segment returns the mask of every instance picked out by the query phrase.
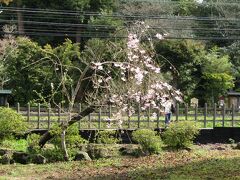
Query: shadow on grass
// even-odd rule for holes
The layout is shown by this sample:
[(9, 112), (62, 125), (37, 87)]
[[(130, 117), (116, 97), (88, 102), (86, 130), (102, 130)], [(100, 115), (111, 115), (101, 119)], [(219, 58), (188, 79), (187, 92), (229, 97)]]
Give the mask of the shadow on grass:
[(141, 167), (133, 169), (129, 169), (128, 172), (118, 173), (113, 174), (109, 173), (108, 175), (104, 176), (97, 176), (90, 178), (93, 179), (137, 179), (141, 180), (165, 179), (179, 180), (184, 179), (189, 180), (206, 179), (210, 180), (227, 179), (233, 180), (240, 179), (240, 158), (233, 158), (231, 159), (212, 159), (196, 162), (191, 162), (191, 163), (178, 166), (170, 167), (164, 167), (159, 164), (159, 167), (154, 169), (152, 168), (147, 168)]

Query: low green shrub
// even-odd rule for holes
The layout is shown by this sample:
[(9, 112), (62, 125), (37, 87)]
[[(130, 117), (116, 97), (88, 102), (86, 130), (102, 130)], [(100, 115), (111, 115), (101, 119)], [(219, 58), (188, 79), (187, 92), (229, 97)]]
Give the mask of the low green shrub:
[(180, 122), (175, 122), (170, 124), (168, 128), (163, 133), (163, 140), (166, 145), (173, 148), (178, 149), (182, 148), (186, 148), (192, 145), (194, 140), (195, 136), (199, 134), (199, 130), (197, 126), (196, 126), (194, 122), (184, 121), (178, 121)]
[[(81, 145), (86, 144), (89, 142), (83, 138), (79, 135), (79, 130), (77, 125), (73, 125), (69, 127), (68, 127), (66, 131), (66, 135), (65, 140), (66, 138), (66, 144), (69, 156), (70, 159), (74, 158), (77, 152), (78, 152)], [(61, 146), (61, 135), (62, 131), (61, 126), (60, 128), (58, 124), (56, 124), (51, 128), (50, 133), (54, 136), (51, 140), (51, 141), (49, 142), (53, 144), (55, 148), (54, 153), (62, 153)]]
[(0, 148), (12, 149), (10, 150), (18, 151), (22, 151), (26, 152), (27, 148), (28, 145), (26, 140), (24, 139), (17, 139), (19, 140), (12, 138), (14, 139), (5, 139), (2, 141), (0, 146), (2, 147)]
[(40, 139), (40, 135), (36, 134), (32, 133), (34, 134), (30, 134), (27, 136), (28, 150), (29, 153), (34, 153), (32, 154), (36, 153), (39, 153), (41, 148), (40, 149), (39, 143), (38, 145)]
[(104, 131), (99, 131), (96, 135), (96, 142), (100, 144), (116, 144), (120, 142), (121, 141), (119, 137), (118, 139), (116, 132), (113, 130), (102, 130)]
[(140, 144), (144, 153), (151, 154), (157, 154), (161, 152), (163, 143), (162, 142), (161, 138), (153, 130), (147, 129), (139, 129), (141, 130), (137, 130), (132, 133), (133, 140)]
[[(73, 125), (69, 127), (68, 127), (66, 131), (66, 142), (67, 148), (73, 148), (78, 147), (79, 144), (85, 144), (89, 142), (83, 138), (79, 135), (79, 130), (77, 126), (78, 125)], [(61, 146), (61, 135), (62, 131), (60, 126), (56, 124), (51, 128), (50, 133), (55, 137), (50, 141), (58, 148), (62, 147)]]
[(28, 128), (27, 124), (22, 115), (19, 114), (15, 111), (9, 108), (6, 108), (0, 107), (0, 139), (2, 140), (7, 138), (11, 138), (14, 135), (22, 135)]
[(64, 161), (64, 158), (62, 150), (58, 148), (50, 148), (46, 149), (42, 149), (40, 154), (46, 158), (48, 163), (63, 161)]

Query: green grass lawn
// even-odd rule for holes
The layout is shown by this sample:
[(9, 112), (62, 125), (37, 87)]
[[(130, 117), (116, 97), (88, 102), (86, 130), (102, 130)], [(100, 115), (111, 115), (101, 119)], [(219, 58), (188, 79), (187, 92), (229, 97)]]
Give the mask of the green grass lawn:
[(184, 150), (176, 151), (164, 150), (161, 155), (155, 155), (136, 158), (134, 157), (121, 157), (110, 159), (102, 159), (85, 162), (64, 162), (42, 165), (0, 165), (0, 179), (135, 179), (171, 179), (175, 180), (188, 179), (233, 179), (231, 180), (240, 179), (240, 150), (231, 149), (230, 145), (218, 144), (209, 144), (207, 145), (194, 145), (191, 151)]

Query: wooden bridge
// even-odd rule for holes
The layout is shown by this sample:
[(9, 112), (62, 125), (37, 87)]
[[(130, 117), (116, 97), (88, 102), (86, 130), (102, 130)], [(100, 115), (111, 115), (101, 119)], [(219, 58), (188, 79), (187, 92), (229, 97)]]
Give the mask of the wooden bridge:
[[(130, 118), (127, 114), (123, 114), (121, 119), (122, 123), (120, 125), (120, 121), (113, 118), (113, 114), (117, 111), (113, 106), (97, 106), (95, 112), (85, 117), (78, 123), (78, 127), (80, 130), (103, 129), (126, 129), (149, 128), (153, 129), (156, 128), (161, 128), (165, 126), (164, 121), (164, 117), (158, 112), (150, 108), (144, 111), (139, 108), (137, 109), (135, 114), (133, 114)], [(193, 121), (201, 128), (228, 127), (240, 127), (240, 109), (233, 106), (230, 108), (226, 108), (223, 106), (220, 108), (215, 105), (209, 108), (206, 103), (204, 107), (200, 107), (179, 106), (177, 103), (176, 108), (176, 113), (172, 115), (172, 121)], [(50, 129), (53, 124), (60, 123), (68, 120), (69, 116), (69, 113), (67, 113), (67, 108), (59, 106), (54, 108), (49, 105), (48, 106), (44, 106), (40, 104), (36, 106), (30, 106), (30, 104), (20, 107), (18, 102), (17, 105), (9, 108), (15, 109), (19, 113), (23, 115), (28, 123), (30, 129)], [(73, 112), (70, 115), (74, 115), (80, 112), (83, 109), (80, 103), (74, 106)]]

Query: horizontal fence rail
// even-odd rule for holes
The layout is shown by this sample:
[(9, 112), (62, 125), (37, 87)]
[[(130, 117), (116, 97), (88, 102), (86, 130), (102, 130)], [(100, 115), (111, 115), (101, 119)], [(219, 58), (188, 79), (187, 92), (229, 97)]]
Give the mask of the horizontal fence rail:
[[(80, 130), (93, 129), (126, 129), (149, 128), (160, 128), (165, 127), (165, 119), (164, 115), (157, 111), (150, 108), (143, 111), (139, 106), (131, 117), (128, 113), (122, 114), (121, 118), (115, 119), (113, 118), (113, 114), (117, 112), (114, 106), (109, 105), (107, 106), (98, 106), (94, 112), (85, 117), (80, 121), (78, 123), (78, 127)], [(183, 106), (178, 104), (176, 106), (176, 112), (172, 114), (171, 121), (190, 121), (195, 122), (198, 126), (200, 128), (227, 127), (240, 127), (240, 108), (236, 107), (233, 104), (230, 108), (225, 107), (225, 105), (219, 107), (215, 104), (212, 106), (208, 106), (206, 103), (204, 107), (192, 107), (187, 105)], [(61, 107), (61, 104), (57, 107), (43, 106), (40, 104), (31, 107), (29, 103), (26, 107), (20, 107), (19, 103), (14, 107), (10, 107), (24, 116), (24, 117), (29, 124), (29, 129), (50, 129), (54, 124), (59, 123), (66, 122), (71, 117), (78, 114), (82, 109), (81, 104), (75, 105), (71, 114), (67, 112), (67, 108)]]

